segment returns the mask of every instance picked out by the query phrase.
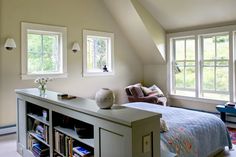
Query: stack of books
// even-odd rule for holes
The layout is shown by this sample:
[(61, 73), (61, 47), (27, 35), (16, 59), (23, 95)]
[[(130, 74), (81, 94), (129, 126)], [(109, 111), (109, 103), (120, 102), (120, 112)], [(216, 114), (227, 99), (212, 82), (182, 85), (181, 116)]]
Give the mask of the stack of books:
[(33, 153), (35, 157), (49, 157), (49, 147), (45, 146), (45, 145), (38, 142), (36, 143), (34, 143), (32, 147), (32, 153)]
[(74, 147), (73, 150), (73, 157), (92, 157), (93, 156), (91, 152), (91, 151), (88, 150), (82, 147), (78, 146), (79, 147)]
[(40, 124), (36, 126), (36, 130), (35, 131), (38, 137), (40, 137), (42, 139), (47, 143), (49, 142), (49, 139), (48, 134), (49, 136), (48, 131), (48, 126)]
[(28, 142), (28, 148), (31, 152), (32, 150), (33, 144), (37, 143), (39, 141), (34, 138), (28, 133), (27, 144)]

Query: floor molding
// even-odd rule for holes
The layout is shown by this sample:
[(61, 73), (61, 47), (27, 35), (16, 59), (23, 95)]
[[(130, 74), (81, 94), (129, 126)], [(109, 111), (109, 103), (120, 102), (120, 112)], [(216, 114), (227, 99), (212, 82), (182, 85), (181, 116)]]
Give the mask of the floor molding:
[(17, 125), (10, 125), (8, 126), (0, 127), (0, 136), (3, 135), (9, 134), (16, 133), (16, 129), (17, 131), (16, 126)]

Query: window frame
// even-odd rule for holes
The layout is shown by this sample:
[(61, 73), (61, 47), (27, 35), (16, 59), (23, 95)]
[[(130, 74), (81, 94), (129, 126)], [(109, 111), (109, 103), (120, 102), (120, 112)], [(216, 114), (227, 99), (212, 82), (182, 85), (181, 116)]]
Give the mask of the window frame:
[[(83, 75), (84, 77), (91, 76), (111, 76), (115, 74), (114, 61), (114, 33), (103, 32), (97, 31), (87, 30), (83, 30)], [(97, 36), (103, 38), (110, 38), (110, 48), (111, 52), (110, 56), (111, 66), (111, 71), (107, 72), (89, 72), (87, 69), (87, 37), (90, 36)]]
[[(235, 68), (236, 70), (235, 64), (236, 36), (236, 25), (231, 25), (233, 26), (227, 26), (212, 28), (197, 30), (183, 32), (171, 33), (167, 34), (167, 69), (168, 69), (167, 76), (167, 82), (168, 96), (171, 98), (177, 99), (190, 100), (207, 103), (225, 103), (225, 100), (211, 99), (201, 97), (201, 87), (200, 83), (201, 77), (200, 71), (201, 73), (201, 66), (202, 60), (200, 57), (199, 53), (202, 53), (202, 50), (200, 42), (201, 42), (200, 37), (204, 35), (210, 35), (214, 34), (215, 35), (224, 33), (228, 33), (229, 35), (229, 94), (230, 100), (228, 101), (233, 101), (234, 103), (236, 99), (235, 92), (236, 87), (235, 80)], [(173, 58), (173, 39), (184, 38), (190, 36), (194, 36), (195, 40), (195, 46), (196, 62), (195, 67), (196, 65), (196, 95), (195, 97), (191, 97), (182, 95), (177, 95), (174, 93), (172, 88), (173, 86), (172, 79), (173, 81), (173, 70), (172, 66)]]
[[(45, 77), (62, 78), (66, 78), (67, 76), (67, 29), (66, 27), (55, 26), (39, 24), (23, 22), (21, 24), (21, 79), (24, 80), (31, 79), (35, 79), (39, 77)], [(59, 35), (59, 54), (62, 59), (61, 60), (60, 66), (61, 68), (59, 72), (55, 72), (43, 74), (30, 74), (29, 75), (27, 66), (28, 62), (27, 56), (28, 50), (28, 39), (27, 37), (29, 32), (37, 32), (40, 34), (46, 34), (51, 35), (49, 34), (56, 35), (55, 34)]]

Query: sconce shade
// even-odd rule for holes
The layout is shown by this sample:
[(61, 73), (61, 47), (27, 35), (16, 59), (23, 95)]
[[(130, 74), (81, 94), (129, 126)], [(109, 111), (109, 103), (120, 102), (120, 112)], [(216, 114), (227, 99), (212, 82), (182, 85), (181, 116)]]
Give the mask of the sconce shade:
[(4, 47), (8, 50), (12, 50), (12, 49), (16, 48), (16, 44), (14, 40), (15, 39), (9, 38), (8, 38), (5, 43)]
[(77, 42), (73, 43), (72, 50), (75, 54), (77, 52), (81, 50), (80, 49), (79, 43), (75, 43)]

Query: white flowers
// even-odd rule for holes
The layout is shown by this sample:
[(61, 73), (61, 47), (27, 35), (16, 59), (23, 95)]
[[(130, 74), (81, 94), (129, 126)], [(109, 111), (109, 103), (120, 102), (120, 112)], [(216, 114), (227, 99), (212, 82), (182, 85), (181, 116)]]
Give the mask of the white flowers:
[(40, 92), (40, 95), (44, 95), (46, 91), (46, 85), (48, 82), (54, 80), (51, 78), (47, 78), (41, 77), (43, 78), (37, 78), (34, 82), (39, 85), (38, 88)]
[(42, 86), (44, 86), (48, 83), (47, 82), (54, 80), (51, 78), (45, 78), (44, 77), (40, 78), (35, 79), (35, 81), (34, 82)]

